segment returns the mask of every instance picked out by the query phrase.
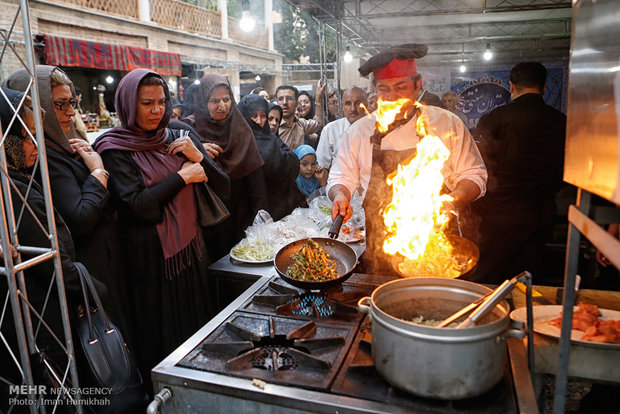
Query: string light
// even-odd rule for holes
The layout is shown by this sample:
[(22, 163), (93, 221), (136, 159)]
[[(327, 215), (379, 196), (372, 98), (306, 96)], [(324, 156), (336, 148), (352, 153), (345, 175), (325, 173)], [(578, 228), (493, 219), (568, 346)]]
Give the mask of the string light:
[(490, 45), (488, 42), (486, 45), (486, 49), (483, 55), (484, 60), (488, 61), (492, 59), (493, 55), (493, 54), (491, 51)]
[(254, 29), (256, 22), (250, 13), (250, 7), (249, 0), (243, 0), (242, 5), (242, 17), (240, 21), (240, 27), (242, 31), (246, 32), (250, 32)]
[(346, 51), (343, 57), (343, 59), (345, 63), (349, 63), (352, 61), (353, 57), (351, 53), (350, 52), (350, 46), (347, 45), (346, 47)]

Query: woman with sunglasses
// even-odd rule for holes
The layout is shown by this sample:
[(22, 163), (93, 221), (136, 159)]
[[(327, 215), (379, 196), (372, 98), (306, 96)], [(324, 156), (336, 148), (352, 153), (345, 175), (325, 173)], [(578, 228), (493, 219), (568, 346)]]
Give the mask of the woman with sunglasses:
[[(123, 269), (120, 257), (120, 249), (115, 211), (108, 201), (110, 197), (107, 187), (109, 174), (105, 169), (101, 158), (86, 141), (79, 139), (70, 140), (67, 136), (77, 104), (73, 84), (64, 71), (54, 66), (38, 65), (36, 71), (40, 103), (46, 114), (43, 125), (51, 190), (54, 205), (65, 221), (70, 230), (76, 249), (76, 258), (85, 265), (96, 278), (105, 283), (110, 291), (109, 299), (117, 298), (118, 302), (108, 304), (106, 308), (122, 332), (127, 332), (122, 316), (123, 304), (121, 300), (120, 283), (123, 279)], [(24, 68), (13, 73), (4, 81), (3, 86), (26, 93), (31, 77)]]

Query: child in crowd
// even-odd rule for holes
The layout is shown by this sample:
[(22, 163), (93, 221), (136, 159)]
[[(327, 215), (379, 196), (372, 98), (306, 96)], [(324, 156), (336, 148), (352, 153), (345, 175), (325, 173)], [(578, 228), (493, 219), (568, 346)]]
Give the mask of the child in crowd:
[(310, 145), (301, 145), (294, 151), (300, 161), (300, 169), (299, 174), (296, 180), (298, 188), (307, 198), (309, 196), (318, 189), (326, 187), (328, 176), (328, 171), (320, 166), (318, 164), (315, 150)]

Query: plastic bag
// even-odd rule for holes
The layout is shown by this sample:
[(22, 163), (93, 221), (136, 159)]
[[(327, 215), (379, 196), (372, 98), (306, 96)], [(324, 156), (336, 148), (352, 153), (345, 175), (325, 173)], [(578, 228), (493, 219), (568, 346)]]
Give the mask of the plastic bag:
[(279, 246), (273, 234), (273, 228), (275, 224), (269, 213), (264, 210), (260, 210), (254, 219), (252, 225), (245, 230), (246, 237), (231, 250), (231, 256), (235, 259), (243, 262), (256, 263), (261, 263), (270, 261), (274, 258)]

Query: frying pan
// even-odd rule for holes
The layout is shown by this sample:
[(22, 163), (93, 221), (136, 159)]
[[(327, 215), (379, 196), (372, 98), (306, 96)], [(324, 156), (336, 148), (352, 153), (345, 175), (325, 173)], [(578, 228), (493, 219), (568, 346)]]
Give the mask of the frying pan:
[[(462, 260), (466, 261), (466, 266), (461, 270), (461, 274), (457, 277), (460, 278), (473, 272), (479, 260), (480, 254), (478, 246), (472, 241), (466, 238), (451, 234), (447, 236), (453, 247), (453, 255), (457, 255), (462, 258)], [(398, 265), (405, 259), (399, 255), (395, 255), (392, 260), (392, 264), (395, 271), (400, 275), (404, 277), (416, 277), (416, 275), (401, 272)]]
[(295, 260), (291, 257), (299, 252), (308, 239), (301, 239), (288, 244), (281, 248), (276, 255), (274, 261), (274, 265), (279, 276), (291, 285), (308, 290), (321, 289), (331, 287), (339, 284), (348, 279), (357, 263), (357, 256), (354, 250), (349, 246), (342, 242), (328, 238), (314, 238), (313, 236), (312, 240), (316, 241), (336, 263), (336, 267), (339, 277), (331, 280), (319, 282), (309, 282), (297, 280), (289, 277), (287, 269)]

